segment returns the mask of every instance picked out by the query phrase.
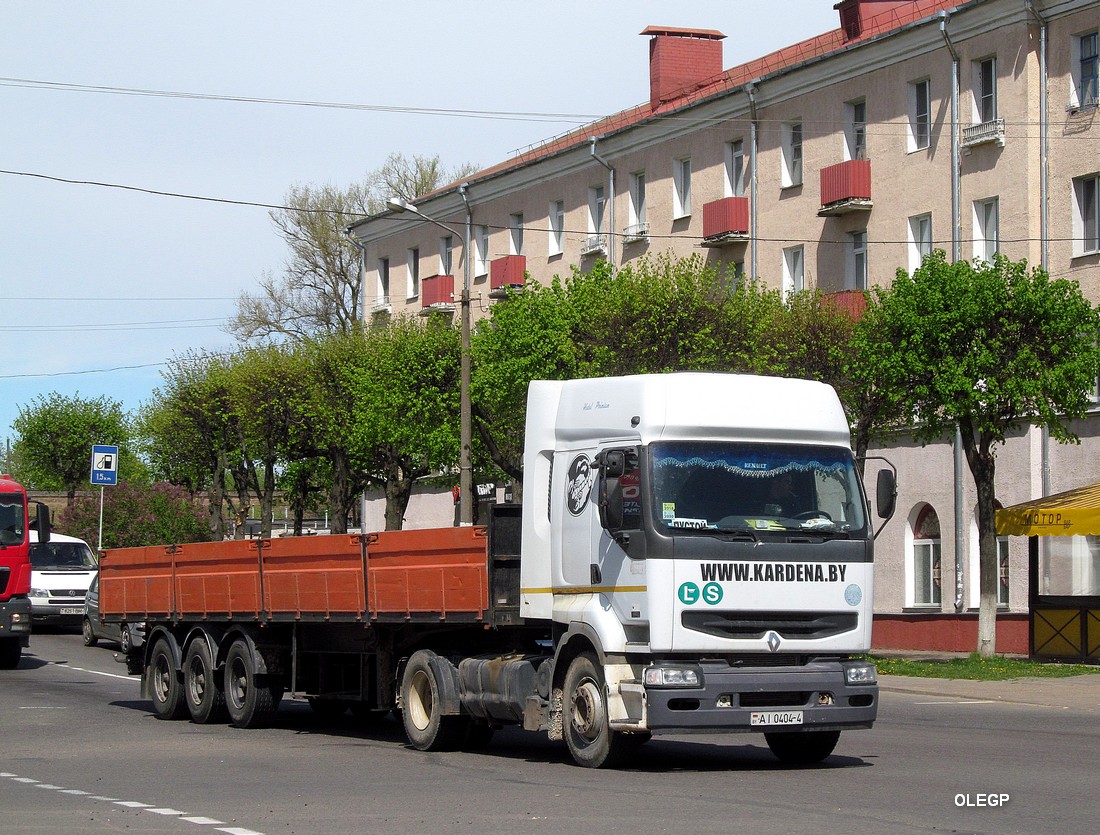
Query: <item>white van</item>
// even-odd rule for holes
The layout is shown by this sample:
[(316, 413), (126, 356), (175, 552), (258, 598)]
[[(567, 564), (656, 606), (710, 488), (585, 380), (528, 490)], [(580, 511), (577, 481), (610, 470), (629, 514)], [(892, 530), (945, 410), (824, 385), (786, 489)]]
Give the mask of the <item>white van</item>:
[(83, 617), (86, 592), (98, 570), (98, 560), (96, 554), (85, 541), (74, 537), (51, 533), (49, 542), (42, 544), (38, 542), (37, 530), (30, 532), (30, 556), (32, 567), (32, 577), (30, 594), (33, 623), (79, 626)]

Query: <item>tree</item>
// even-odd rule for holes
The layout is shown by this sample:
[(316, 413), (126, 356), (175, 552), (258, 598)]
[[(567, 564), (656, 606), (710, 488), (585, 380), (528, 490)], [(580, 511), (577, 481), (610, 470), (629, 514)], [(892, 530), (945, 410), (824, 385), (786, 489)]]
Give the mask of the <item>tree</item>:
[[(199, 502), (182, 488), (161, 482), (149, 485), (135, 485), (121, 480), (118, 485), (106, 489), (103, 498), (102, 524), (104, 547), (116, 548), (206, 541), (209, 537), (204, 510)], [(89, 542), (97, 542), (99, 537), (100, 511), (100, 495), (83, 495), (64, 510), (59, 519), (60, 528)]]
[(381, 168), (368, 174), (364, 181), (342, 189), (332, 185), (292, 187), (284, 198), (285, 207), (270, 212), (273, 225), (290, 249), (290, 257), (282, 274), (265, 273), (258, 293), (242, 292), (237, 301), (237, 311), (225, 329), (240, 341), (286, 338), (299, 341), (314, 334), (347, 333), (361, 325), (363, 301), (360, 249), (348, 237), (345, 230), (357, 220), (384, 210), (387, 197), (398, 196), (410, 200), (473, 171), (477, 166), (466, 165), (451, 171), (444, 169), (438, 156), (408, 158), (393, 153)]
[(875, 327), (859, 330), (854, 341), (861, 366), (872, 366), (874, 375), (916, 423), (912, 431), (922, 445), (939, 440), (957, 427), (977, 492), (980, 567), (979, 652), (984, 658), (994, 656), (998, 570), (995, 534), (995, 454), (1009, 432), (1031, 423), (1047, 426), (1053, 437), (1064, 442), (1078, 442), (1069, 422), (1085, 415), (1100, 368), (1100, 316), (1072, 280), (1053, 279), (1042, 269), (1027, 270), (1026, 261), (1012, 262), (998, 254), (991, 263), (948, 263), (942, 250), (935, 252), (911, 276), (900, 269), (892, 286), (874, 290), (869, 311)]
[(130, 432), (127, 416), (120, 403), (105, 397), (86, 399), (77, 394), (70, 398), (54, 392), (40, 397), (27, 406), (21, 408), (13, 426), (17, 436), (15, 443), (15, 458), (19, 466), (18, 477), (27, 485), (42, 489), (60, 489), (66, 492), (68, 505), (72, 506), (78, 486), (89, 483), (92, 445), (97, 444), (120, 446), (120, 473), (127, 474), (133, 454), (128, 447)]

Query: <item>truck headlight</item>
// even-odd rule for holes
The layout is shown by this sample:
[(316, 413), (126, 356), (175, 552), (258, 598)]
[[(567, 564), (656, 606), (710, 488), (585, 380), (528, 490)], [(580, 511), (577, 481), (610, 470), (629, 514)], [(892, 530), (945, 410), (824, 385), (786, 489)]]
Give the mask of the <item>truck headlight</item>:
[(864, 661), (846, 662), (844, 668), (845, 678), (846, 684), (851, 685), (872, 684), (877, 682), (877, 671), (873, 663)]
[(701, 686), (703, 679), (701, 671), (695, 665), (659, 665), (647, 667), (644, 672), (644, 682), (646, 686), (659, 687), (684, 687), (696, 688)]

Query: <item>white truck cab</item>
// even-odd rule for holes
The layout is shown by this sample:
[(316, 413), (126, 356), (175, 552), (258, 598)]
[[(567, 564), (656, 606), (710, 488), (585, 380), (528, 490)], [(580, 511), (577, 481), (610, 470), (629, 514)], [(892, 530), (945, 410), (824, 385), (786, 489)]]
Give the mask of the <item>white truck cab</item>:
[(87, 591), (98, 570), (98, 560), (96, 554), (84, 540), (51, 532), (49, 542), (39, 544), (37, 531), (31, 530), (29, 547), (32, 570), (30, 597), (32, 606), (32, 619), (33, 623), (70, 626), (80, 626), (83, 616)]

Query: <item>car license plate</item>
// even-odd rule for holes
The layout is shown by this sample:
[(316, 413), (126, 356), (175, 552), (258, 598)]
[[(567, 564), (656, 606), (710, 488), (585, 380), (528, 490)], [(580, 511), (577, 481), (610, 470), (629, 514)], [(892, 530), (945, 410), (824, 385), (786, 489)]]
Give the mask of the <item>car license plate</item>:
[(60, 615), (79, 615), (83, 614), (83, 609), (79, 607), (63, 607), (60, 611)]
[(803, 724), (803, 711), (767, 711), (765, 712), (753, 712), (751, 715), (751, 726), (798, 725)]

